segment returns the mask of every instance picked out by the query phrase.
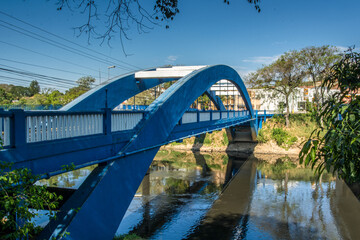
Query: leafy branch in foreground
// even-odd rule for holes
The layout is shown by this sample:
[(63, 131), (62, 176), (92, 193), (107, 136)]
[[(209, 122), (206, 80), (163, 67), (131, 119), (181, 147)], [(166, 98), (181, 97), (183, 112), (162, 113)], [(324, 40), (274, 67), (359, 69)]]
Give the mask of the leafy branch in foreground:
[(304, 145), (300, 153), (300, 163), (311, 166), (320, 177), (324, 170), (336, 172), (340, 178), (351, 184), (355, 182), (360, 182), (360, 94), (360, 54), (349, 50), (340, 61), (332, 67), (331, 71), (322, 84), (322, 87), (329, 89), (336, 87), (341, 90), (327, 99), (319, 110), (317, 119), (323, 119), (323, 126), (315, 130)]
[(12, 170), (11, 167), (12, 163), (0, 162), (0, 239), (26, 239), (34, 237), (41, 229), (35, 225), (32, 221), (32, 219), (40, 214), (32, 209), (42, 209), (49, 210), (47, 214), (52, 218), (54, 211), (62, 197), (48, 191), (45, 186), (33, 185), (40, 178), (31, 173), (31, 170), (25, 168)]

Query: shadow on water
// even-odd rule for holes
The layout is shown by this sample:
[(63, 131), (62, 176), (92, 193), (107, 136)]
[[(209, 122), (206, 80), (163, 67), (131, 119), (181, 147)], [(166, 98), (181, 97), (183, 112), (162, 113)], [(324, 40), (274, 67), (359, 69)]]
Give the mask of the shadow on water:
[[(231, 166), (231, 170), (227, 170), (228, 175), (233, 172), (236, 166), (240, 167), (241, 171), (237, 171), (234, 177), (226, 185), (218, 199), (214, 203), (211, 208), (204, 217), (199, 225), (194, 229), (192, 234), (188, 235), (186, 239), (229, 239), (233, 236), (233, 232), (237, 225), (241, 231), (241, 235), (246, 235), (246, 229), (248, 218), (247, 214), (249, 206), (251, 202), (251, 198), (255, 185), (256, 167), (254, 161), (245, 161), (245, 159), (230, 157), (229, 160), (228, 166)], [(227, 176), (228, 180), (231, 177)]]
[[(290, 239), (357, 239), (360, 234), (360, 204), (348, 187), (342, 181), (336, 180), (333, 176), (323, 175), (322, 182), (316, 183), (312, 171), (298, 166), (286, 156), (266, 161), (257, 160), (253, 155), (249, 156), (232, 152), (222, 153), (199, 153), (193, 147), (193, 152), (160, 151), (145, 176), (135, 198), (119, 228), (118, 234), (128, 234), (133, 233), (145, 239)], [(51, 186), (74, 187), (79, 185), (92, 169), (82, 169), (52, 178), (43, 183)], [(204, 142), (205, 137), (197, 139), (197, 147)]]

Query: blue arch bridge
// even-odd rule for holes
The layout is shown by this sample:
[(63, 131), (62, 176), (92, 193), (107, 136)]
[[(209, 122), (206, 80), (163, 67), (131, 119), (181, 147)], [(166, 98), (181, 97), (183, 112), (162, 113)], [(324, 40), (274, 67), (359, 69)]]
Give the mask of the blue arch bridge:
[[(0, 160), (14, 163), (14, 168), (26, 167), (45, 178), (65, 172), (64, 165), (73, 165), (77, 168), (98, 164), (97, 166), (78, 189), (70, 194), (57, 213), (56, 219), (50, 221), (38, 239), (59, 239), (64, 232), (70, 232), (66, 239), (112, 239), (134, 195), (159, 148), (164, 144), (205, 133), (226, 128), (230, 140), (248, 134), (249, 140), (256, 140), (256, 135), (266, 117), (273, 116), (265, 111), (259, 112), (253, 110), (245, 85), (236, 71), (226, 65), (204, 66), (196, 70), (189, 68), (155, 69), (128, 74), (108, 81), (96, 87), (57, 111), (26, 111), (20, 110), (0, 111), (0, 129), (4, 147), (0, 152)], [(114, 111), (113, 109), (126, 100), (145, 90), (152, 88), (163, 83), (178, 80), (143, 111)], [(226, 110), (221, 100), (210, 88), (213, 84), (224, 79), (235, 85), (247, 108), (241, 111), (232, 111)], [(192, 103), (205, 92), (217, 109), (216, 111), (187, 111)]]

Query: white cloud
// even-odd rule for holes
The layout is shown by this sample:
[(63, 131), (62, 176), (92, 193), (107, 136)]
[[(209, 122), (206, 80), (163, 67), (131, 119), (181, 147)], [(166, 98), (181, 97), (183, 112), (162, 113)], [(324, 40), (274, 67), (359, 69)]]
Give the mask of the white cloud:
[(178, 56), (171, 55), (167, 57), (167, 62), (172, 63), (174, 63), (178, 58)]
[(277, 56), (263, 56), (253, 57), (249, 59), (241, 60), (244, 62), (254, 63), (261, 64), (269, 64), (276, 60), (281, 56), (279, 55), (275, 55)]
[(246, 77), (248, 74), (257, 71), (254, 69), (250, 69), (246, 67), (240, 66), (232, 66), (239, 74), (242, 78)]
[[(351, 47), (351, 48), (354, 46), (346, 46), (348, 47), (342, 46), (336, 46), (337, 50), (338, 49), (340, 53), (344, 53), (346, 51)], [(353, 50), (358, 51), (360, 50), (360, 48), (356, 48)]]

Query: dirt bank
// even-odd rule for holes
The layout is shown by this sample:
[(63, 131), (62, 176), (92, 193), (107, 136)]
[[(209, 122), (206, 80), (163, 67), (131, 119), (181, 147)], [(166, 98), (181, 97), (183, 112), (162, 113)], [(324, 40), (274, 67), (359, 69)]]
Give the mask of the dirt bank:
[(249, 143), (245, 142), (237, 143), (231, 143), (227, 146), (208, 146), (201, 144), (188, 144), (170, 145), (166, 145), (161, 148), (162, 149), (181, 151), (188, 151), (211, 152), (219, 152), (251, 154), (258, 155), (287, 155), (298, 156), (301, 149), (300, 146), (294, 146), (288, 150), (280, 147), (274, 142), (271, 141), (266, 143)]

